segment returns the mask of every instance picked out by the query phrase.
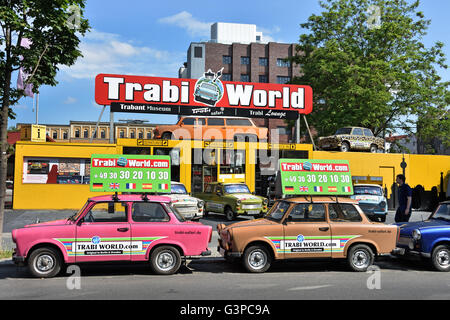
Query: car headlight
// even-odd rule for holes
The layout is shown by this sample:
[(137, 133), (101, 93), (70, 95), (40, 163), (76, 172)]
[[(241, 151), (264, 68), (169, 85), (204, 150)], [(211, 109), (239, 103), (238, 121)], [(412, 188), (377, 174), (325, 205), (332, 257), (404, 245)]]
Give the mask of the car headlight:
[(412, 232), (412, 236), (415, 241), (416, 239), (416, 241), (421, 239), (421, 234), (420, 230), (416, 229)]
[(239, 206), (241, 205), (241, 200), (237, 200), (236, 204)]
[(384, 208), (385, 208), (386, 204), (386, 202), (385, 201), (381, 201), (379, 204), (379, 207)]
[(198, 201), (197, 204), (198, 208), (203, 208), (204, 206), (204, 201)]

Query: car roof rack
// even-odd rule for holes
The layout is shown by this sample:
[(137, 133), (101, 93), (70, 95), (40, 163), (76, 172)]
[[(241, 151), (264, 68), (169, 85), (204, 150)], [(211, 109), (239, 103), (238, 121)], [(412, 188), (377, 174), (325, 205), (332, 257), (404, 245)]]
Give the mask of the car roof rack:
[(112, 195), (112, 199), (114, 202), (118, 202), (119, 200), (118, 194), (116, 191), (114, 195)]

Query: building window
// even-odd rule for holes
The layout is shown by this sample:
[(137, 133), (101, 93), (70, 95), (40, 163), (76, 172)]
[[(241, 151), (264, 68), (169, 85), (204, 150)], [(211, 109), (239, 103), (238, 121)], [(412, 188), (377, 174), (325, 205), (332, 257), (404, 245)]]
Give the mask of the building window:
[(96, 138), (95, 139), (97, 138), (97, 133), (94, 129), (92, 132), (92, 138)]
[(57, 131), (53, 131), (52, 135), (53, 139), (57, 139), (58, 136)]
[(221, 77), (223, 81), (231, 81), (232, 77), (231, 74), (222, 74), (222, 77)]
[(262, 83), (268, 83), (268, 76), (266, 75), (259, 75), (259, 82)]
[(134, 139), (135, 137), (135, 131), (133, 131), (135, 130), (131, 131), (130, 136), (130, 138)]
[(246, 56), (242, 56), (241, 59), (241, 64), (244, 65), (249, 65), (250, 63), (250, 57)]
[(66, 140), (68, 139), (68, 133), (69, 132), (65, 131), (63, 133), (63, 139)]
[(284, 59), (277, 59), (277, 66), (280, 67), (290, 67), (290, 61), (288, 61)]
[(105, 130), (101, 130), (101, 138), (104, 139), (106, 138)]
[(261, 41), (261, 36), (259, 35), (256, 36), (256, 40), (257, 42)]
[(139, 139), (143, 139), (143, 132), (141, 131), (139, 131), (138, 136)]
[(283, 84), (287, 83), (291, 81), (291, 77), (287, 76), (277, 76), (277, 83), (282, 84)]
[(85, 129), (84, 132), (84, 136), (82, 137), (87, 138), (89, 137), (88, 129)]
[(151, 131), (148, 131), (147, 134), (147, 139), (151, 139), (152, 134)]
[(262, 66), (268, 66), (268, 59), (266, 58), (259, 58), (259, 65)]
[(81, 130), (77, 129), (75, 131), (75, 138), (80, 138), (80, 131)]
[(202, 58), (203, 54), (202, 49), (202, 47), (194, 47), (194, 58)]
[(231, 64), (232, 62), (232, 57), (230, 56), (223, 56), (223, 64)]
[(124, 138), (125, 134), (124, 136), (124, 131), (122, 130), (120, 130), (119, 136), (120, 138)]
[(243, 82), (249, 82), (250, 80), (250, 76), (247, 74), (241, 74), (240, 81)]

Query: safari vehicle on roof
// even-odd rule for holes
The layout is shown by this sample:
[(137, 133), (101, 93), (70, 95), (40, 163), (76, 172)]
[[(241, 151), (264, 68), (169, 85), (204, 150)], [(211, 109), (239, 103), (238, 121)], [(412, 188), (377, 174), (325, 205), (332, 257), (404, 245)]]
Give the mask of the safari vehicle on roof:
[(228, 260), (235, 258), (240, 258), (245, 269), (250, 272), (260, 273), (268, 270), (274, 260), (307, 259), (305, 258), (345, 259), (352, 270), (362, 272), (366, 271), (373, 263), (376, 256), (390, 253), (395, 249), (399, 231), (397, 226), (371, 222), (360, 209), (356, 200), (341, 197), (315, 196), (313, 197), (297, 197), (278, 200), (263, 219), (253, 220), (235, 223), (227, 226), (223, 224), (218, 224), (219, 242), (218, 251)]
[(213, 139), (218, 140), (250, 141), (254, 142), (259, 141), (267, 141), (268, 137), (268, 129), (256, 126), (252, 119), (235, 117), (226, 117), (186, 116), (180, 118), (176, 124), (172, 125), (161, 125), (156, 127), (153, 132), (155, 139), (172, 139), (177, 140), (181, 139), (188, 140), (209, 140)]
[(318, 147), (323, 150), (340, 150), (341, 152), (345, 152), (353, 150), (358, 151), (369, 151), (375, 154), (379, 150), (384, 150), (384, 144), (385, 140), (382, 138), (375, 137), (371, 130), (367, 128), (357, 127), (345, 127), (337, 130), (334, 135), (325, 137), (320, 137), (318, 143)]

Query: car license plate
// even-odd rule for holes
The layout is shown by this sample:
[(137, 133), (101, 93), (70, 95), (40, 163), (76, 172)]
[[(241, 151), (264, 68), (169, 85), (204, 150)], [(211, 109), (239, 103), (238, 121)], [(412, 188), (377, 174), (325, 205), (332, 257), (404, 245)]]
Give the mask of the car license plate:
[(260, 213), (260, 210), (249, 210), (248, 213), (250, 215), (255, 215)]

